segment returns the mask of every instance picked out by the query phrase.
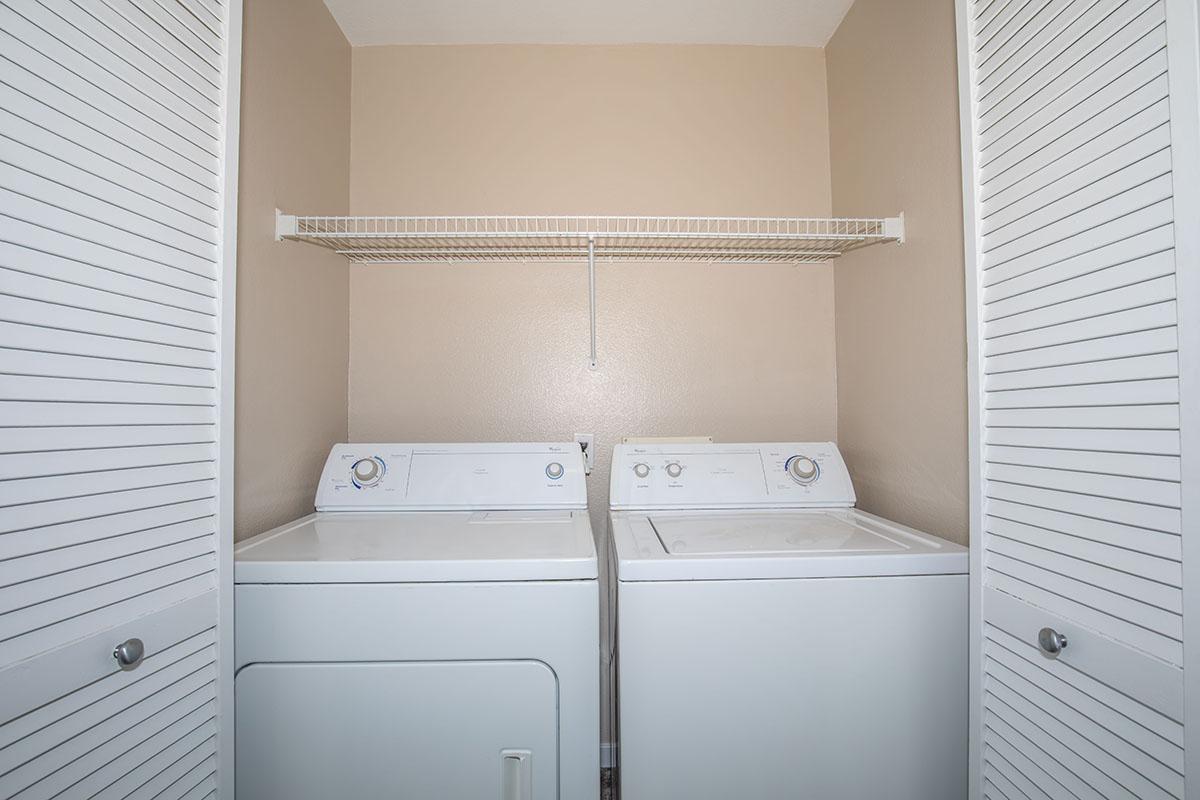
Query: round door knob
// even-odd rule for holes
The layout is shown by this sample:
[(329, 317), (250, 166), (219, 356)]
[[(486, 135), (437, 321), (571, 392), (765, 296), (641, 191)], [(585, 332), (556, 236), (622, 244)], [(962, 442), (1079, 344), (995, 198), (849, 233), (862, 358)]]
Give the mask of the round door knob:
[(1067, 637), (1051, 628), (1045, 627), (1040, 630), (1038, 636), (1038, 642), (1039, 646), (1046, 654), (1056, 657), (1063, 650), (1067, 647), (1068, 643)]
[(807, 484), (812, 482), (819, 476), (819, 467), (813, 459), (802, 455), (794, 455), (786, 461), (786, 468), (788, 473), (792, 479), (801, 484)]
[(144, 643), (138, 638), (131, 638), (117, 645), (112, 653), (122, 671), (129, 671), (138, 667), (144, 659), (145, 653)]
[(559, 480), (564, 474), (564, 468), (562, 464), (557, 462), (553, 462), (548, 464), (545, 470), (547, 477), (553, 480)]
[(674, 478), (679, 478), (682, 472), (682, 468), (680, 464), (672, 462), (666, 466), (666, 472), (669, 477)]
[(373, 485), (379, 481), (382, 475), (382, 469), (379, 461), (373, 458), (364, 458), (355, 462), (352, 467), (352, 475), (356, 483), (363, 487)]
[(636, 477), (640, 478), (644, 478), (648, 477), (650, 470), (649, 466), (643, 463), (634, 464), (633, 470)]

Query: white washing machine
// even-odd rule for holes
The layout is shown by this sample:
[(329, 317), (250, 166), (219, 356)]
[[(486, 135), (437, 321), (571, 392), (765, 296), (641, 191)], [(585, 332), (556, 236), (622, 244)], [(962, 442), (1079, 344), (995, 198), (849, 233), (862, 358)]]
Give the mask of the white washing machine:
[(587, 513), (583, 459), (578, 445), (572, 444), (342, 444), (332, 448), (316, 496), (316, 513), (240, 543), (236, 550), (236, 790), (245, 800), (304, 800), (410, 798), (531, 800), (599, 797), (598, 563)]
[(704, 800), (801, 798), (815, 800), (961, 800), (967, 793), (968, 735), (968, 554), (964, 548), (854, 509), (855, 495), (847, 469), (834, 443), (790, 444), (622, 445), (616, 448), (612, 469), (610, 521), (616, 560), (619, 777), (622, 800)]

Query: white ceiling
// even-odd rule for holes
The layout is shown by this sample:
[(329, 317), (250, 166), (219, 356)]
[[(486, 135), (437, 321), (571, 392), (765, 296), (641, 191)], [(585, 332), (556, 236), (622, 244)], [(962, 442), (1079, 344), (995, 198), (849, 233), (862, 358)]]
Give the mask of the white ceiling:
[(785, 45), (824, 47), (854, 0), (324, 0), (350, 43), (355, 46), (394, 44), (621, 44), (644, 43)]

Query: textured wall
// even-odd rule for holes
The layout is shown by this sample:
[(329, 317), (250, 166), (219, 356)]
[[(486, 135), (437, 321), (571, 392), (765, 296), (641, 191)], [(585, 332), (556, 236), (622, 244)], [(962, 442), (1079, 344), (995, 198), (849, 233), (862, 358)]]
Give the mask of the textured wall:
[(851, 470), (861, 507), (961, 543), (968, 537), (967, 437), (962, 220), (954, 0), (857, 0), (827, 47), (833, 204), (835, 216), (907, 213), (908, 240), (906, 245), (871, 248), (840, 259), (836, 268), (838, 440)]
[[(564, 440), (581, 431), (596, 434), (598, 462), (588, 484), (594, 529), (605, 531), (610, 448), (623, 435), (712, 435), (720, 440), (827, 439), (835, 435), (833, 281), (830, 267), (600, 263), (597, 268), (599, 370), (588, 370), (587, 272), (581, 264), (521, 264), (351, 267), (350, 439), (355, 440)], [(353, 213), (827, 215), (830, 207), (824, 59), (819, 49), (736, 47), (521, 47), (379, 47), (354, 50), (351, 207)]]
[(273, 241), (274, 208), (305, 213), (346, 213), (349, 191), (350, 48), (321, 0), (249, 0), (245, 1), (238, 236), (236, 383), (236, 536), (241, 539), (311, 511), (316, 483), (330, 444), (347, 436), (348, 269), (344, 259), (311, 246)]
[[(607, 453), (621, 434), (712, 434), (723, 439), (834, 435), (832, 276), (828, 267), (600, 263), (598, 267), (599, 371), (587, 370), (587, 278), (584, 266), (530, 264), (351, 267), (350, 436), (362, 439), (569, 438), (574, 431), (596, 432), (601, 460), (590, 485), (596, 524), (607, 505)], [(351, 207), (353, 213), (591, 213), (823, 215), (830, 209), (824, 59), (818, 49), (648, 46), (644, 47), (373, 47), (354, 50)]]

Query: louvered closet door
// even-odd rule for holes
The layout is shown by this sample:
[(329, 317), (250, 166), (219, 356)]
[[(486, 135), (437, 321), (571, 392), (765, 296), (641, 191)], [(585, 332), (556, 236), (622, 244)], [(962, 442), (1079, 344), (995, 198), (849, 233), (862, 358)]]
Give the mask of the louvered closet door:
[[(1194, 0), (959, 0), (969, 283), (973, 286), (974, 548), (977, 605), (973, 796), (1014, 800), (1125, 798), (1161, 800), (1184, 797), (1184, 494), (1181, 471), (1181, 428), (1177, 227), (1175, 132), (1171, 52), (1179, 33), (1194, 37)], [(1043, 627), (1066, 637), (1067, 646), (1055, 657), (1038, 644)], [(1171, 31), (1191, 3), (1190, 31)]]
[[(219, 678), (228, 652), (218, 619), (229, 591), (219, 565), (227, 559), (229, 419), (231, 334), (232, 220), (240, 3), (221, 0), (0, 0), (0, 798), (203, 798), (216, 794), (218, 758), (228, 750), (218, 725), (229, 698)], [(144, 662), (129, 671), (120, 670), (113, 648), (132, 637), (144, 642)]]

